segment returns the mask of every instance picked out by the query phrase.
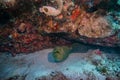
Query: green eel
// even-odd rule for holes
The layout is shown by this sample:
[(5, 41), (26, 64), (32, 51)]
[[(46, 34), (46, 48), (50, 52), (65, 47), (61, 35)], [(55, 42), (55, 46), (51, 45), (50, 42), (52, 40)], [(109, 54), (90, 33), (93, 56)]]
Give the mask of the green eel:
[(55, 47), (53, 50), (52, 55), (54, 59), (55, 62), (61, 62), (67, 59), (69, 55), (71, 52), (72, 48), (70, 47), (64, 46), (60, 46), (62, 47)]

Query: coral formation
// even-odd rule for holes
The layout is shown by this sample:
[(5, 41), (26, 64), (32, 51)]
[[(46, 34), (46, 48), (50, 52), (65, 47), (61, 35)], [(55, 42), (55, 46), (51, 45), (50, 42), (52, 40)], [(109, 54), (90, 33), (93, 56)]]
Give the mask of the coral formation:
[[(119, 74), (120, 70), (119, 65), (120, 64), (118, 60), (117, 62), (117, 58), (116, 58), (112, 60), (104, 59), (104, 62), (100, 63), (97, 67), (98, 72), (99, 71), (104, 75), (108, 76), (109, 78), (109, 76), (113, 77), (117, 76), (115, 77), (120, 77), (120, 72)], [(108, 65), (109, 65), (109, 66), (108, 67)]]
[[(54, 22), (52, 20), (51, 26), (52, 25), (54, 26), (46, 28), (45, 27), (45, 31), (48, 32), (54, 32), (54, 30), (51, 28), (55, 28), (56, 27), (53, 25), (57, 24), (58, 24), (57, 27), (57, 31), (55, 29), (55, 33), (56, 32), (76, 32), (74, 31), (78, 30), (79, 35), (84, 36), (91, 38), (102, 38), (112, 35), (111, 23), (110, 25), (108, 20), (107, 22), (107, 19), (103, 16), (101, 14), (97, 14), (101, 12), (98, 11), (97, 13), (97, 11), (93, 13), (88, 13), (82, 9), (81, 9), (78, 7), (77, 7), (71, 11), (71, 15), (69, 16), (65, 16), (64, 14), (64, 18), (63, 16), (62, 20), (65, 19), (70, 19), (65, 21), (65, 23), (64, 21), (61, 27), (58, 25), (60, 25), (58, 21), (54, 21)], [(51, 25), (49, 24), (48, 24), (49, 27)], [(55, 18), (51, 19), (53, 20)], [(49, 23), (49, 22), (50, 21), (46, 22)]]
[(41, 12), (43, 12), (47, 15), (52, 16), (50, 15), (55, 16), (56, 16), (60, 14), (62, 12), (52, 7), (48, 6), (44, 6), (38, 10)]
[(50, 6), (41, 6), (43, 7), (39, 9), (39, 11), (45, 13), (47, 15), (52, 16), (56, 16), (60, 14), (62, 10), (63, 4), (63, 0), (56, 0), (56, 1), (58, 5), (58, 9), (55, 8)]
[(120, 64), (119, 59), (118, 57), (114, 58), (111, 58), (107, 57), (107, 55), (102, 52), (101, 51), (97, 49), (98, 50), (89, 51), (89, 53), (86, 58), (86, 60), (87, 60), (91, 63), (96, 66), (96, 68), (99, 72), (107, 77), (115, 77), (113, 78), (119, 77), (120, 68), (118, 67), (120, 67), (119, 64)]
[(106, 17), (110, 24), (112, 25), (111, 28), (115, 30), (119, 30), (120, 28), (120, 12), (110, 12)]
[(15, 5), (17, 1), (15, 0), (0, 0), (0, 4), (1, 4), (3, 8), (9, 8), (15, 6)]
[[(6, 0), (7, 2), (12, 1), (12, 2), (16, 1), (14, 7), (10, 7), (6, 9), (4, 7), (0, 7), (0, 11), (3, 13), (0, 13), (0, 18), (2, 19), (0, 23), (0, 28), (1, 28), (0, 32), (1, 42), (0, 46), (1, 51), (8, 51), (13, 53), (28, 52), (39, 50), (50, 47), (53, 47), (57, 45), (61, 45), (68, 44), (74, 41), (72, 41), (72, 40), (80, 42), (92, 44), (96, 45), (105, 46), (115, 47), (120, 45), (119, 34), (119, 13), (115, 11), (113, 13), (109, 13), (103, 9), (105, 8), (99, 9), (100, 7), (101, 1), (106, 3), (107, 5), (106, 1), (102, 0), (95, 0), (96, 2), (92, 0), (80, 0), (82, 1), (76, 0), (48, 0), (44, 1), (40, 0), (29, 0), (31, 1), (25, 0), (27, 1), (21, 0)], [(48, 16), (39, 12), (39, 8), (43, 8), (42, 7), (50, 7), (51, 9), (60, 11), (60, 13), (55, 16), (51, 14), (54, 14), (50, 12), (51, 16)], [(91, 4), (95, 7), (96, 5), (98, 9), (90, 13), (86, 11), (86, 5), (89, 5), (87, 4)], [(4, 5), (3, 4), (5, 0), (2, 0), (1, 0), (0, 4)], [(10, 19), (6, 19), (4, 18), (9, 18), (10, 16)], [(48, 10), (45, 8), (46, 12)], [(4, 16), (4, 14), (6, 15), (8, 16)], [(8, 47), (5, 46), (8, 45)]]
[(111, 35), (112, 31), (110, 26), (111, 26), (105, 18), (101, 16), (98, 16), (95, 14), (92, 15), (85, 12), (83, 12), (77, 19), (75, 23), (76, 26), (78, 26), (78, 31), (80, 35), (93, 38), (101, 38), (106, 37)]

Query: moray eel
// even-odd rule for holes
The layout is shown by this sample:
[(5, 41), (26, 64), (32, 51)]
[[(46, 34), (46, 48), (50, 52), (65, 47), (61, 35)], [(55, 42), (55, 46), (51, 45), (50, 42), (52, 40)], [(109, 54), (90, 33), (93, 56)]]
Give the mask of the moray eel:
[(44, 13), (45, 14), (49, 16), (56, 16), (60, 14), (63, 8), (63, 0), (54, 0), (56, 1), (58, 5), (58, 9), (55, 8), (50, 6), (42, 6), (40, 9), (39, 7), (39, 11)]
[(71, 52), (72, 48), (65, 46), (61, 46), (63, 47), (55, 47), (53, 50), (53, 54), (52, 55), (54, 59), (55, 62), (61, 62), (68, 58), (68, 57)]

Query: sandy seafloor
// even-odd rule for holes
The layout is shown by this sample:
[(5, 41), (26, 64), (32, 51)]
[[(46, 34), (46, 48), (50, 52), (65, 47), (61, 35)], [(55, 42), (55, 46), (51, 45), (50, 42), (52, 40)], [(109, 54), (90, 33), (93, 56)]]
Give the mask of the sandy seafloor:
[[(84, 52), (79, 52), (79, 47), (78, 49), (77, 47), (78, 51), (76, 52), (73, 51), (73, 53), (69, 55), (69, 57), (64, 61), (59, 63), (55, 63), (51, 55), (52, 49), (47, 49), (43, 50), (28, 54), (18, 54), (17, 56), (13, 57), (8, 53), (0, 54), (0, 80), (4, 80), (8, 78), (16, 75), (20, 75), (22, 76), (26, 75), (26, 76), (25, 80), (35, 80), (35, 78), (43, 76), (46, 76), (50, 74), (51, 72), (58, 71), (62, 72), (63, 74), (71, 80), (81, 80), (79, 79), (87, 80), (87, 73), (92, 72), (95, 76), (93, 77), (96, 77), (95, 80), (106, 80), (106, 76), (102, 74), (96, 70), (96, 66), (92, 64), (92, 63), (88, 61), (92, 59), (87, 59), (90, 51)], [(118, 54), (114, 54), (113, 55), (114, 51), (112, 52), (108, 51), (109, 53), (102, 53), (105, 54), (107, 56), (119, 59), (118, 63), (118, 68), (120, 71), (120, 56), (118, 52)]]

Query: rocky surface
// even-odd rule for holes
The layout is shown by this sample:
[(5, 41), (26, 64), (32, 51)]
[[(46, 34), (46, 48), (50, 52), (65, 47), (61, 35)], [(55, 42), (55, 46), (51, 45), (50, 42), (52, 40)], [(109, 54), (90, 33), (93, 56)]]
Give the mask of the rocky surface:
[[(104, 1), (106, 0), (80, 0), (82, 1), (76, 0), (63, 0), (64, 4), (60, 3), (60, 4), (54, 0), (50, 1), (48, 0), (44, 1), (40, 0), (26, 0), (28, 1), (20, 0), (1, 0), (0, 5), (1, 3), (0, 12), (1, 10), (0, 16), (1, 20), (0, 21), (0, 51), (3, 52), (3, 51), (10, 52), (14, 55), (17, 53), (28, 53), (51, 47), (65, 45), (69, 45), (74, 42), (82, 42), (82, 43), (95, 45), (111, 47), (120, 47), (120, 20), (120, 16), (119, 9), (118, 11), (119, 6), (116, 1), (110, 0)], [(44, 11), (49, 11), (48, 13), (52, 14), (52, 12), (58, 11), (57, 7), (59, 7), (63, 6), (63, 9), (62, 9), (60, 14), (56, 16), (48, 15), (43, 12), (39, 11), (43, 6), (47, 6)], [(111, 3), (114, 2), (114, 5)], [(103, 6), (103, 5), (103, 4), (107, 6)], [(53, 10), (48, 10), (51, 9)]]

